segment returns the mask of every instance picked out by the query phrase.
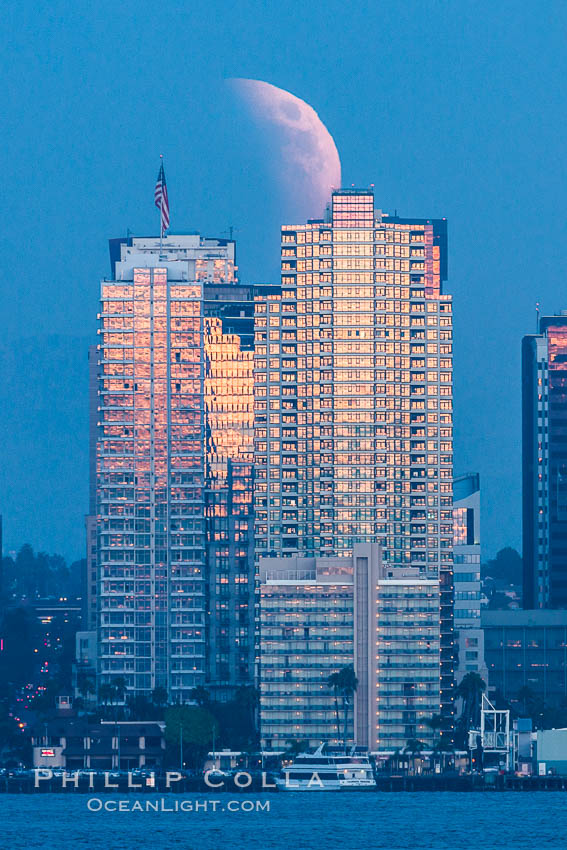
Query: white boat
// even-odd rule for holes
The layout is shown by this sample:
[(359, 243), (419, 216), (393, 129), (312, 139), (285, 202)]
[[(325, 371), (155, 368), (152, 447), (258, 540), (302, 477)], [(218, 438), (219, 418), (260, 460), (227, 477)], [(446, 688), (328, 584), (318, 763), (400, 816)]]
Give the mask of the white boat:
[(338, 755), (334, 757), (341, 787), (341, 790), (373, 790), (377, 787), (372, 766), (367, 755), (354, 753), (349, 756), (344, 756)]
[(341, 755), (324, 752), (325, 744), (321, 744), (314, 753), (302, 753), (297, 755), (291, 765), (282, 768), (280, 776), (274, 780), (279, 791), (312, 791), (371, 790), (376, 788), (376, 783), (368, 756), (359, 754)]

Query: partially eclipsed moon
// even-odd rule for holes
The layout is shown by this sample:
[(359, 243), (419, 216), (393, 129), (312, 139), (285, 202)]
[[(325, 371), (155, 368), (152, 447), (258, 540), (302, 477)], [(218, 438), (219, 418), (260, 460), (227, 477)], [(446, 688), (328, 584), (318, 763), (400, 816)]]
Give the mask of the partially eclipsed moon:
[(254, 118), (277, 128), (281, 136), (280, 150), (283, 168), (279, 169), (278, 176), (287, 195), (302, 203), (297, 205), (304, 209), (306, 216), (315, 218), (322, 215), (333, 190), (341, 187), (341, 167), (339, 155), (334, 140), (314, 109), (301, 99), (286, 91), (263, 81), (248, 79), (233, 79), (228, 81), (250, 109)]

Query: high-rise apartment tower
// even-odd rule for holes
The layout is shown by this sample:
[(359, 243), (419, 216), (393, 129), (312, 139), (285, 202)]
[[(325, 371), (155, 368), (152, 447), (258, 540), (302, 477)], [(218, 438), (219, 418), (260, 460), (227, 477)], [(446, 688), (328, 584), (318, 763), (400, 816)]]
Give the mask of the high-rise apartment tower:
[(567, 608), (567, 312), (560, 315), (539, 318), (539, 333), (523, 337), (522, 353), (523, 421), (523, 560), (524, 569), (523, 608)]
[(130, 237), (111, 241), (112, 280), (102, 281), (98, 363), (99, 408), (96, 464), (98, 675), (102, 684), (123, 676), (128, 692), (148, 696), (155, 687), (166, 687), (171, 701), (186, 701), (193, 687), (205, 684), (218, 698), (229, 697), (237, 686), (252, 681), (254, 657), (254, 594), (252, 518), (254, 289), (237, 283), (234, 241), (183, 234), (157, 238)]
[(447, 269), (446, 220), (403, 219), (375, 210), (372, 190), (335, 191), (327, 219), (282, 227), (282, 295), (257, 300), (255, 368), (256, 544), (259, 556), (351, 556), (356, 543), (380, 543), (385, 565), (415, 568), (421, 576), (440, 580), (441, 607), (442, 711), (449, 717), (452, 712), (453, 653), (452, 620), (452, 335), (451, 297), (441, 292)]

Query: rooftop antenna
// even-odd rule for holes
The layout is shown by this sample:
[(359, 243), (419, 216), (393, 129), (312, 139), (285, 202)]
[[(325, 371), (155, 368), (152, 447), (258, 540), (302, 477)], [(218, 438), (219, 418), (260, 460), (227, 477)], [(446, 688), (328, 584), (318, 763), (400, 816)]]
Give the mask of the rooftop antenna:
[(540, 332), (539, 331), (540, 308), (540, 303), (536, 301), (536, 333)]

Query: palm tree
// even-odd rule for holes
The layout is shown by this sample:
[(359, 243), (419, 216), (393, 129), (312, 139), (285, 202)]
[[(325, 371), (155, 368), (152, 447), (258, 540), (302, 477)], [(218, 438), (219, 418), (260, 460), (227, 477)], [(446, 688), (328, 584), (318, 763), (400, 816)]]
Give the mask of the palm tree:
[(98, 694), (98, 698), (100, 703), (106, 709), (114, 700), (115, 692), (113, 686), (107, 683), (105, 683), (100, 685)]
[(480, 707), (482, 694), (486, 688), (486, 684), (480, 675), (476, 672), (469, 672), (464, 677), (456, 689), (455, 696), (463, 698), (463, 707), (461, 715), (464, 719), (467, 731), (472, 727), (480, 725)]
[(86, 707), (84, 698), (80, 697), (76, 697), (73, 701), (73, 709), (79, 713), (84, 712)]
[(294, 757), (301, 753), (307, 752), (309, 749), (309, 745), (308, 741), (304, 740), (289, 739), (291, 740), (286, 741), (287, 748), (284, 757)]
[(433, 734), (433, 738), (434, 742), (438, 741), (440, 736), (438, 734), (439, 730), (442, 730), (445, 726), (445, 720), (441, 714), (435, 714), (428, 718), (424, 720), (425, 724), (432, 730)]
[(421, 741), (417, 739), (413, 738), (408, 740), (404, 749), (404, 753), (410, 754), (412, 758), (412, 762), (413, 772), (415, 775), (415, 763), (416, 755), (425, 749), (425, 744)]
[(123, 702), (126, 689), (126, 682), (124, 677), (116, 677), (113, 682), (115, 698), (117, 702)]
[(206, 707), (210, 702), (210, 696), (208, 692), (205, 687), (201, 686), (197, 686), (190, 691), (190, 695), (191, 699), (195, 701), (201, 707)]
[(328, 686), (333, 690), (334, 696), (334, 703), (336, 723), (337, 733), (337, 739), (340, 744), (340, 727), (339, 708), (338, 699), (341, 688), (340, 672), (335, 672), (330, 675), (327, 680)]
[(358, 680), (355, 673), (353, 665), (349, 665), (339, 670), (340, 687), (342, 695), (344, 719), (343, 743), (346, 753), (347, 743), (347, 734), (349, 710), (353, 696), (357, 689), (358, 685)]
[(462, 714), (456, 721), (453, 732), (453, 745), (456, 749), (467, 750), (468, 748), (468, 729), (465, 717)]
[(127, 708), (130, 720), (143, 720), (154, 719), (155, 710), (155, 705), (151, 703), (145, 696), (139, 695), (129, 695), (126, 699)]
[(162, 686), (156, 686), (152, 692), (151, 700), (154, 706), (160, 709), (164, 708), (168, 703), (168, 693), (166, 689)]
[(249, 724), (252, 736), (255, 736), (257, 724), (257, 710), (259, 699), (258, 691), (251, 685), (239, 686), (236, 691), (234, 700), (237, 706), (241, 708)]
[(435, 732), (444, 726), (444, 718), (439, 714), (434, 714), (431, 718), (427, 718), (425, 721), (426, 725), (428, 726)]
[(92, 695), (96, 693), (95, 683), (92, 676), (84, 673), (79, 673), (77, 680), (77, 689), (81, 695), (86, 701), (90, 695)]

